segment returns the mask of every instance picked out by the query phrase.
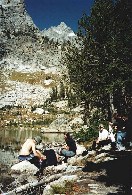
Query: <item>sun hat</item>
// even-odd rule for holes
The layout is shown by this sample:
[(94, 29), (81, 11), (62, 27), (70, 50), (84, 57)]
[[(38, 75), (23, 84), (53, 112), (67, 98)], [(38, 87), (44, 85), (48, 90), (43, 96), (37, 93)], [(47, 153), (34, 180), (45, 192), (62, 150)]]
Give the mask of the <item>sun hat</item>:
[(38, 143), (36, 144), (40, 144), (42, 142), (42, 138), (40, 136), (36, 136), (35, 138), (34, 136), (34, 140)]

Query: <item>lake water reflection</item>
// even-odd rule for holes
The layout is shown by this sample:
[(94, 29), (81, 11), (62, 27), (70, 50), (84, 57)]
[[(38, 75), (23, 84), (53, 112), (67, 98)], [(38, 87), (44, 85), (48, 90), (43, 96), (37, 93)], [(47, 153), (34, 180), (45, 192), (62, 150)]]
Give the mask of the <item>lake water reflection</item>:
[(24, 142), (27, 138), (32, 138), (38, 135), (42, 137), (43, 142), (47, 143), (48, 142), (63, 142), (64, 140), (64, 138), (63, 133), (41, 133), (40, 130), (29, 129), (23, 128), (17, 128), (15, 129), (1, 129), (0, 132), (0, 146), (1, 148), (5, 148), (12, 147), (14, 149), (19, 149)]

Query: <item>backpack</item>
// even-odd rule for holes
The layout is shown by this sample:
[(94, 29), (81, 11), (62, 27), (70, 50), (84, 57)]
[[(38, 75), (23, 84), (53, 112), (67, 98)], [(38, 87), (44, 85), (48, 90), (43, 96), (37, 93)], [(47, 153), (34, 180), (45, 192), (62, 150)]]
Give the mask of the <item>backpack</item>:
[(45, 150), (43, 153), (46, 157), (46, 166), (52, 166), (52, 165), (56, 166), (57, 164), (57, 158), (54, 150), (52, 149), (47, 149), (49, 150)]

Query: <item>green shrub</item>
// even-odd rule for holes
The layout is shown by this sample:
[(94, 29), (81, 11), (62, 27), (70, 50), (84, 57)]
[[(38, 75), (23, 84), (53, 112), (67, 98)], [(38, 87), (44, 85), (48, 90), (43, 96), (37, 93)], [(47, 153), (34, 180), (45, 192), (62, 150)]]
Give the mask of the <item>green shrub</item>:
[(49, 125), (52, 121), (53, 123), (53, 119), (51, 118), (47, 118), (43, 120), (32, 121), (34, 122), (31, 124), (36, 125)]
[(98, 137), (98, 127), (100, 123), (104, 124), (104, 125), (107, 130), (108, 126), (108, 122), (105, 119), (105, 118), (101, 112), (99, 111), (101, 110), (98, 110), (94, 112), (92, 116), (91, 116), (89, 120), (89, 124), (87, 128), (85, 130), (82, 126), (78, 132), (75, 132), (73, 133), (75, 138), (82, 142), (88, 141), (92, 141), (94, 139)]
[(78, 132), (74, 132), (73, 134), (75, 138), (76, 139), (77, 139), (81, 142), (90, 141), (97, 137), (98, 136), (98, 132), (97, 128), (95, 128), (91, 126), (86, 129), (81, 128)]
[(56, 186), (52, 186), (53, 192), (55, 194), (62, 194), (73, 195), (73, 194), (75, 183), (74, 181), (66, 181), (65, 184), (65, 186), (61, 186), (57, 185)]
[(61, 186), (55, 185), (57, 186), (52, 186), (53, 190), (53, 193), (56, 194), (64, 194), (65, 192), (65, 188)]
[(48, 112), (52, 113), (53, 114), (57, 114), (58, 112), (56, 108), (52, 105), (49, 105), (51, 106), (47, 107)]

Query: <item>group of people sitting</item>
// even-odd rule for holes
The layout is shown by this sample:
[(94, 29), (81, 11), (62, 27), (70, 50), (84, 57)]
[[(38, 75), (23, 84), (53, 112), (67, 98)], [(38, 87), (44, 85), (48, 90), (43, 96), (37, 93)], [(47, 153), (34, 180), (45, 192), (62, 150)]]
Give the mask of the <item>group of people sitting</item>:
[[(42, 169), (47, 166), (53, 165), (57, 165), (59, 161), (60, 156), (64, 156), (65, 157), (64, 162), (68, 162), (67, 161), (68, 158), (76, 155), (76, 152), (77, 148), (75, 140), (71, 137), (70, 133), (68, 132), (69, 133), (64, 133), (65, 145), (59, 149), (60, 150), (55, 151), (52, 149), (44, 150), (44, 152), (40, 152), (40, 151), (36, 149), (36, 145), (41, 144), (42, 140), (40, 136), (37, 136), (32, 139), (27, 139), (25, 143), (23, 145), (20, 151), (18, 158), (20, 161), (27, 160), (39, 168), (40, 172), (44, 170)], [(99, 124), (99, 133), (98, 138), (97, 140), (93, 142), (92, 147), (93, 150), (98, 149), (103, 146), (110, 144), (113, 149), (124, 150), (125, 146), (126, 137), (127, 123), (127, 117), (122, 116), (122, 117), (115, 115), (114, 120), (113, 122), (109, 122), (109, 130), (105, 129), (103, 124)]]
[(111, 148), (113, 149), (120, 150), (125, 150), (125, 148), (127, 141), (127, 130), (128, 123), (127, 125), (128, 119), (126, 116), (120, 116), (117, 114), (116, 113), (113, 117), (113, 121), (111, 123), (110, 121), (108, 126), (109, 126), (108, 130), (105, 129), (103, 124), (100, 124), (99, 127), (99, 135), (97, 140), (93, 142), (92, 149), (97, 149), (101, 147), (106, 145), (111, 144)]
[(27, 141), (23, 144), (18, 157), (19, 161), (23, 161), (26, 160), (30, 162), (36, 166), (37, 167), (38, 167), (40, 172), (42, 172), (44, 168), (44, 167), (52, 165), (57, 165), (58, 162), (60, 162), (60, 156), (64, 156), (65, 157), (64, 162), (67, 162), (67, 158), (70, 157), (74, 156), (76, 155), (76, 151), (77, 149), (75, 140), (71, 137), (70, 133), (68, 132), (69, 133), (64, 133), (64, 138), (66, 143), (63, 147), (56, 151), (55, 151), (52, 149), (44, 150), (44, 152), (39, 152), (41, 151), (36, 149), (36, 145), (40, 144), (42, 141), (41, 137), (39, 136), (37, 136), (32, 139), (31, 138), (26, 140)]

